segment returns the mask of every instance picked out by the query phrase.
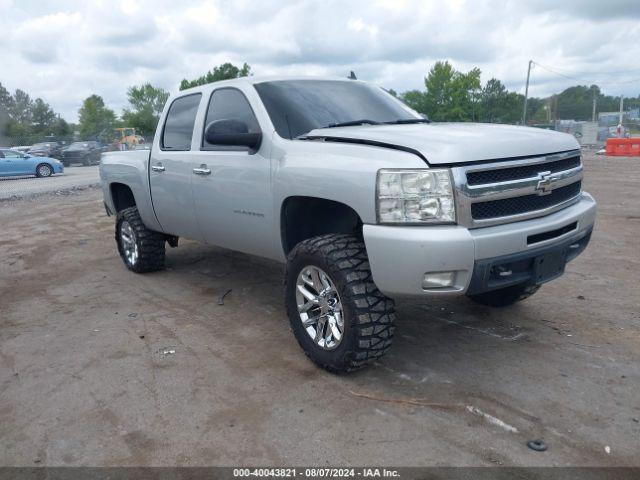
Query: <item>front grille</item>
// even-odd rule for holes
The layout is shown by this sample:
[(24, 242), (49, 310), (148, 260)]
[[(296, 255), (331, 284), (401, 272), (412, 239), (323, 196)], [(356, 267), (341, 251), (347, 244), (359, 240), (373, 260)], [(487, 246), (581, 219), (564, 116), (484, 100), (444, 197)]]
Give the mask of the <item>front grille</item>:
[(490, 170), (471, 172), (467, 172), (467, 183), (472, 186), (524, 179), (535, 177), (541, 172), (548, 171), (553, 173), (572, 169), (578, 167), (581, 163), (579, 155), (573, 157), (546, 163), (542, 163)]
[[(474, 203), (471, 206), (471, 213), (474, 220), (492, 219), (495, 218), (521, 214), (542, 210), (555, 206), (571, 199), (580, 194), (581, 190), (581, 180), (569, 185), (555, 189), (548, 195), (540, 196), (536, 194), (510, 198)], [(540, 171), (540, 165), (536, 165), (536, 170)]]

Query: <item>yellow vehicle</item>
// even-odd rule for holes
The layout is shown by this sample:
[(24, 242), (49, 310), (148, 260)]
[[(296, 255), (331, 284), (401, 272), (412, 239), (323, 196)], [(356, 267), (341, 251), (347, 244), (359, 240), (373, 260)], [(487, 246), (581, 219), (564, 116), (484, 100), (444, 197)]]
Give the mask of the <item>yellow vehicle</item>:
[(141, 138), (136, 132), (135, 128), (129, 127), (124, 127), (120, 128), (114, 128), (114, 144), (118, 144), (119, 149), (132, 149), (139, 143)]

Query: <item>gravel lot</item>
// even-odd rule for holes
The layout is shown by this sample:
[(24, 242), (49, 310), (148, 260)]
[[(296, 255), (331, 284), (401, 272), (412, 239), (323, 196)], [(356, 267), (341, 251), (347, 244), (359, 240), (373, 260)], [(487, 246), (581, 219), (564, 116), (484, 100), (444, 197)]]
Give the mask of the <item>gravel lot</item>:
[(25, 177), (10, 177), (0, 178), (0, 200), (8, 199), (17, 197), (22, 198), (49, 192), (72, 190), (85, 187), (99, 183), (99, 177), (98, 166), (79, 167), (75, 166), (65, 167), (63, 175), (55, 175), (47, 178)]
[[(186, 241), (169, 252), (166, 271), (142, 276), (127, 272), (117, 255), (113, 238), (113, 218), (105, 217), (99, 189), (90, 189), (63, 197), (54, 195), (0, 203), (0, 465), (335, 465), (602, 465), (640, 465), (640, 247), (640, 159), (587, 158), (586, 188), (599, 200), (599, 216), (592, 243), (584, 254), (568, 266), (566, 275), (519, 305), (499, 311), (481, 307), (465, 299), (399, 304), (395, 345), (381, 364), (349, 376), (334, 376), (316, 368), (305, 357), (290, 332), (282, 303), (282, 266), (264, 260)], [(529, 450), (526, 441), (542, 437), (550, 447), (545, 453)], [(233, 289), (220, 306), (217, 298), (229, 289)]]

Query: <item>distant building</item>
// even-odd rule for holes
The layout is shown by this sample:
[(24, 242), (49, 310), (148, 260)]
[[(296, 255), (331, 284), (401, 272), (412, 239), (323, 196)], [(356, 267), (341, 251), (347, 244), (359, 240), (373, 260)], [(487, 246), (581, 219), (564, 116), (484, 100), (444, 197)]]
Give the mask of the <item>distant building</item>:
[[(598, 123), (600, 127), (617, 126), (620, 122), (620, 112), (600, 112), (598, 115)], [(627, 112), (623, 112), (623, 118), (624, 118)]]
[(595, 146), (604, 142), (599, 137), (598, 125), (596, 122), (567, 120), (557, 120), (555, 123), (555, 130), (561, 132), (571, 134), (577, 139), (581, 146)]

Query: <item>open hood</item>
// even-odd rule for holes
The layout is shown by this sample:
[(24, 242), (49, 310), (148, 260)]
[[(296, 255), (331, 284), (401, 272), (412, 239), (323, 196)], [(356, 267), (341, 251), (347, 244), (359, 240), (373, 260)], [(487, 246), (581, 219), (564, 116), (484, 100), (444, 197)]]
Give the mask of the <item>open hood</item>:
[(535, 128), (507, 125), (468, 123), (430, 123), (428, 124), (393, 125), (370, 125), (316, 129), (304, 136), (308, 139), (321, 139), (377, 145), (387, 147), (413, 151), (425, 158), (430, 165), (441, 165), (547, 154), (579, 149), (579, 144), (573, 136), (553, 131)]

